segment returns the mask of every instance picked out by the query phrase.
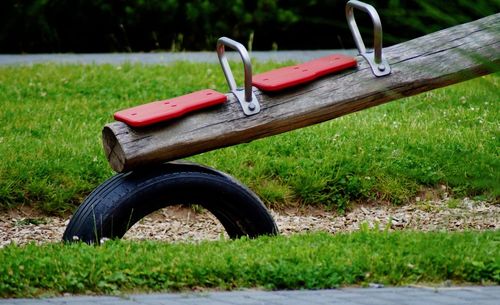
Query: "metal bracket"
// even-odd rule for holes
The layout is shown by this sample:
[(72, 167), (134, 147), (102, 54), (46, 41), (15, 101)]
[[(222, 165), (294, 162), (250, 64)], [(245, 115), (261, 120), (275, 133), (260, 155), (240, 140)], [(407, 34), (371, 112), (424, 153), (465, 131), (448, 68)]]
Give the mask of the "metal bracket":
[[(374, 7), (361, 1), (351, 0), (346, 3), (346, 18), (354, 40), (360, 55), (366, 59), (370, 66), (374, 75), (378, 77), (389, 75), (392, 72), (389, 64), (383, 55), (382, 48), (382, 26), (379, 15)], [(374, 51), (368, 52), (366, 48), (356, 23), (353, 11), (354, 7), (369, 14), (372, 20), (374, 28), (374, 45), (373, 47)]]
[[(217, 52), (220, 63), (229, 87), (231, 91), (235, 96), (239, 102), (243, 110), (244, 114), (248, 116), (256, 114), (260, 112), (260, 105), (255, 95), (252, 90), (252, 69), (249, 55), (245, 47), (241, 44), (227, 37), (218, 38), (217, 45)], [(229, 47), (237, 51), (240, 55), (242, 59), (244, 67), (244, 89), (237, 87), (234, 77), (225, 54), (225, 46)]]

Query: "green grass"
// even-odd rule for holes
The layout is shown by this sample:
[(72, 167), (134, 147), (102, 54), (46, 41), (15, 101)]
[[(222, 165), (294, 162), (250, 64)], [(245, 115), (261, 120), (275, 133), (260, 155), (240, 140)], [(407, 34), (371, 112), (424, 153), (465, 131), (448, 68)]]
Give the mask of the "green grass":
[(348, 285), (364, 285), (373, 282), (389, 285), (403, 285), (413, 283), (440, 283), (449, 280), (455, 283), (500, 284), (500, 231), (451, 233), (381, 232), (363, 230), (356, 233), (332, 235), (319, 233), (289, 237), (262, 237), (256, 240), (243, 240), (208, 242), (197, 244), (168, 244), (157, 242), (140, 242), (110, 241), (99, 247), (77, 244), (68, 245), (56, 244), (18, 246), (12, 245), (0, 250), (0, 297), (20, 297), (66, 293), (114, 293), (136, 291), (188, 290), (194, 288), (211, 288), (226, 289), (252, 287), (271, 289), (310, 289), (329, 288)]
[[(193, 160), (232, 174), (257, 192), (269, 205), (304, 204), (321, 204), (334, 208), (345, 209), (350, 202), (358, 200), (378, 200), (400, 203), (410, 200), (423, 188), (446, 185), (455, 196), (473, 196), (496, 201), (500, 193), (500, 132), (499, 75), (479, 79), (391, 103), (300, 130), (196, 156)], [(28, 204), (48, 213), (66, 212), (73, 209), (97, 185), (112, 175), (101, 148), (100, 133), (105, 123), (110, 122), (114, 111), (141, 103), (176, 96), (204, 88), (212, 88), (227, 92), (225, 81), (218, 65), (180, 63), (169, 66), (124, 65), (120, 66), (37, 65), (30, 67), (1, 67), (0, 73), (0, 209)], [(256, 72), (269, 70), (278, 65), (270, 63), (255, 63)]]

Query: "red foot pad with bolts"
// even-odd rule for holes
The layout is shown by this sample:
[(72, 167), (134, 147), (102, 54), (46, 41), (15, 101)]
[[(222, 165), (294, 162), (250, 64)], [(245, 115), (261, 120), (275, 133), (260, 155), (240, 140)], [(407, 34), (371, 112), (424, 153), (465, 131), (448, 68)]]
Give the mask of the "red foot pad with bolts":
[(293, 66), (281, 68), (256, 75), (254, 75), (252, 81), (253, 85), (263, 91), (277, 91), (305, 83), (309, 82), (327, 74), (340, 71), (357, 65), (355, 58), (343, 55), (329, 55), (331, 56), (324, 57)]
[(226, 95), (209, 89), (206, 89), (178, 97), (166, 100), (154, 102), (119, 111), (114, 114), (114, 118), (119, 121), (121, 121), (133, 127), (142, 127), (179, 117), (189, 112), (204, 108), (223, 103), (227, 100)]

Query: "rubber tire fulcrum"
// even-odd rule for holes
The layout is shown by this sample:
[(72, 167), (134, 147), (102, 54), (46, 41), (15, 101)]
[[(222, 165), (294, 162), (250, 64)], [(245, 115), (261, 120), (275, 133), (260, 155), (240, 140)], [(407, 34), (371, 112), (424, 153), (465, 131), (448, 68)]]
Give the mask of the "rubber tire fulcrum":
[(271, 215), (257, 196), (251, 191), (232, 177), (207, 167), (192, 164), (172, 162), (160, 165), (153, 169), (118, 174), (107, 180), (92, 192), (79, 207), (71, 219), (63, 235), (63, 241), (83, 241), (89, 243), (99, 243), (104, 238), (121, 238), (131, 226), (147, 215), (162, 208), (173, 205), (187, 205), (196, 204), (200, 205), (212, 213), (221, 223), (231, 238), (246, 236), (253, 238), (262, 235), (274, 235), (278, 233), (277, 227)]

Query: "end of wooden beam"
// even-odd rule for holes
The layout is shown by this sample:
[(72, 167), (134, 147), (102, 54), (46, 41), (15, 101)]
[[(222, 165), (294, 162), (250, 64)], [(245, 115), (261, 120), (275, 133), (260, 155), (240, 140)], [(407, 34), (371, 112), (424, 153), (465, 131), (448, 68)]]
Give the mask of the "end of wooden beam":
[(113, 129), (112, 123), (105, 126), (102, 131), (102, 135), (103, 147), (108, 161), (113, 170), (117, 172), (123, 172), (125, 169), (125, 164), (126, 160), (124, 154), (124, 152), (119, 141), (118, 140), (116, 135)]

